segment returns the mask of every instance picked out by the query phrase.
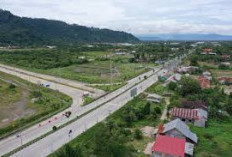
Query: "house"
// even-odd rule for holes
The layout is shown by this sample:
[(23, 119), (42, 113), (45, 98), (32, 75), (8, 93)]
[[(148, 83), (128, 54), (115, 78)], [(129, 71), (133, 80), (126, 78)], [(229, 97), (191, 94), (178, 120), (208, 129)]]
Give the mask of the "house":
[(175, 82), (175, 83), (180, 81), (181, 79), (181, 74), (177, 73), (173, 75), (168, 78), (163, 85), (166, 86), (168, 85), (166, 84), (169, 84), (171, 82)]
[(205, 102), (201, 100), (191, 101), (186, 100), (182, 100), (181, 104), (182, 108), (193, 109), (204, 109), (202, 110), (208, 111), (208, 104)]
[(212, 52), (212, 49), (208, 48), (204, 48), (203, 52), (208, 53)]
[(120, 52), (115, 52), (116, 55), (126, 55), (126, 52), (122, 52), (118, 51)]
[(198, 79), (198, 81), (202, 89), (210, 88), (210, 80), (208, 78), (204, 76), (200, 76)]
[(193, 66), (188, 66), (186, 67), (179, 67), (177, 71), (177, 72), (182, 73), (193, 72), (197, 70), (198, 69), (200, 68)]
[(178, 51), (180, 49), (178, 48), (171, 48), (172, 51)]
[(205, 71), (204, 73), (203, 71), (203, 76), (209, 80), (212, 80), (212, 77), (210, 72), (209, 71)]
[(191, 123), (195, 125), (196, 126), (201, 127), (205, 127), (206, 123), (208, 119), (208, 112), (204, 110), (200, 109), (193, 109), (177, 108), (173, 108), (170, 112), (170, 113), (172, 117), (172, 119), (176, 119), (179, 118), (183, 121), (187, 123)]
[(157, 60), (156, 59), (155, 64), (164, 64), (166, 62), (161, 60)]
[(221, 66), (222, 65), (229, 67), (230, 66), (230, 62), (221, 62)]
[(216, 55), (216, 53), (212, 52), (213, 50), (209, 48), (205, 48), (201, 54), (204, 55)]
[(185, 157), (185, 153), (187, 155), (193, 155), (193, 145), (187, 143), (185, 139), (181, 139), (173, 137), (166, 136), (160, 135), (159, 134), (156, 138), (156, 140), (152, 148), (152, 157), (167, 157), (165, 156), (172, 157)]
[(181, 74), (175, 73), (177, 74), (175, 74), (170, 77), (170, 81), (175, 82), (177, 82), (181, 80)]
[(212, 53), (212, 49), (208, 48), (204, 48), (202, 53), (200, 54), (206, 55), (210, 53)]
[(53, 49), (57, 47), (55, 46), (51, 46), (47, 45), (46, 48)]
[(210, 43), (214, 46), (220, 46), (222, 45), (218, 42), (212, 42)]
[(224, 60), (225, 61), (230, 59), (230, 55), (221, 55), (222, 60)]
[(147, 99), (147, 101), (151, 102), (160, 103), (162, 99), (162, 97), (156, 94), (148, 94)]
[(198, 142), (198, 138), (196, 134), (190, 131), (189, 127), (182, 121), (178, 118), (168, 123), (163, 125), (163, 124), (160, 125), (157, 133), (168, 136), (173, 137), (184, 139), (188, 142), (195, 144)]
[(229, 95), (232, 94), (232, 86), (228, 86), (224, 88), (225, 92), (225, 94)]
[(217, 53), (210, 52), (209, 55), (216, 55)]
[(223, 84), (228, 86), (232, 85), (232, 77), (219, 77), (218, 80), (220, 84)]

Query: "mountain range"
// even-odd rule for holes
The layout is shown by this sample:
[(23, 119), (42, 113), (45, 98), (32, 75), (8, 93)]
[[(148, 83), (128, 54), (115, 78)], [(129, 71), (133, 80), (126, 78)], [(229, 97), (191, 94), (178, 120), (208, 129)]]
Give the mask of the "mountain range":
[(129, 42), (127, 43), (136, 42), (140, 41), (136, 37), (131, 34), (124, 32), (118, 31), (114, 31), (107, 29), (92, 28), (78, 25), (76, 24), (68, 24), (64, 22), (60, 21), (52, 20), (31, 18), (15, 16), (11, 12), (0, 9), (0, 45), (76, 45), (82, 43), (106, 42), (111, 43), (122, 43)]
[(141, 35), (136, 35), (140, 40), (145, 41), (162, 41), (169, 40), (176, 41), (174, 40), (183, 41), (228, 41), (232, 40), (232, 35), (228, 35), (210, 34), (145, 34)]

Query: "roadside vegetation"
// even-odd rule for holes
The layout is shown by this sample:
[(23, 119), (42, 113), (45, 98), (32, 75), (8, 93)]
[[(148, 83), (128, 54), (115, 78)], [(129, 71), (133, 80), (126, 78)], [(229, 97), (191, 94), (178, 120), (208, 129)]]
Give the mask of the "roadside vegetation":
[(124, 107), (123, 107), (111, 115), (103, 122), (96, 125), (76, 138), (68, 144), (49, 156), (57, 157), (60, 156), (75, 156), (77, 153), (79, 157), (98, 156), (104, 157), (115, 156), (125, 157), (132, 156), (144, 156), (143, 151), (147, 143), (153, 140), (153, 138), (144, 137), (140, 129), (145, 126), (157, 126), (160, 122), (159, 118), (164, 107), (164, 102), (161, 104), (150, 103), (146, 101), (144, 95), (142, 94), (127, 103)]
[(0, 105), (0, 137), (11, 133), (17, 130), (19, 130), (37, 123), (42, 120), (47, 118), (64, 109), (70, 106), (72, 101), (69, 97), (58, 92), (43, 87), (39, 87), (35, 85), (15, 77), (4, 73), (0, 72), (0, 96), (1, 100)]

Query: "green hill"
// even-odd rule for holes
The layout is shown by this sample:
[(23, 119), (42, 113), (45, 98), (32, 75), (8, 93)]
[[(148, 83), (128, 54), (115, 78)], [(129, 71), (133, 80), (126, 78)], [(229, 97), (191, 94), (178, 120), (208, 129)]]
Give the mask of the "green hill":
[(131, 34), (123, 32), (108, 30), (110, 29), (105, 29), (91, 28), (74, 24), (72, 25), (66, 23), (61, 21), (50, 20), (44, 19), (38, 19), (28, 18), (16, 16), (12, 14), (8, 11), (0, 10), (0, 45), (7, 45), (11, 44), (12, 45), (76, 45), (82, 43), (107, 42), (111, 43), (122, 42), (135, 42), (140, 41)]

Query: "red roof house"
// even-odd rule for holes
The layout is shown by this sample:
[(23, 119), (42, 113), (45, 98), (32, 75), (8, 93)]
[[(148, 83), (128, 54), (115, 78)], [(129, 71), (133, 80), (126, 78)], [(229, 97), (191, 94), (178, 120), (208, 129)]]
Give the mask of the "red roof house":
[(230, 85), (232, 85), (232, 77), (219, 77), (218, 80), (221, 84)]
[(227, 60), (230, 59), (230, 55), (221, 55), (221, 57), (223, 60)]
[(178, 117), (183, 119), (184, 117), (184, 119), (193, 120), (197, 120), (198, 118), (198, 114), (197, 112), (199, 111), (191, 109), (179, 108), (173, 108), (171, 111), (171, 115), (174, 117)]
[(210, 88), (210, 80), (203, 76), (200, 76), (198, 79), (198, 80), (200, 84), (201, 88), (206, 89), (206, 88)]
[(165, 156), (167, 155), (175, 157), (185, 157), (185, 144), (186, 140), (185, 139), (181, 139), (167, 136), (159, 135), (156, 138), (156, 140), (152, 148), (152, 150), (153, 156), (157, 157), (161, 156)]
[(203, 127), (205, 127), (206, 121), (207, 123), (208, 116), (208, 112), (202, 109), (193, 109), (177, 108), (173, 108), (170, 112), (170, 113), (172, 117), (172, 119), (180, 118), (182, 121), (192, 123), (196, 126)]
[(204, 53), (208, 54), (213, 51), (211, 50), (213, 49), (207, 48), (205, 48), (204, 51)]

